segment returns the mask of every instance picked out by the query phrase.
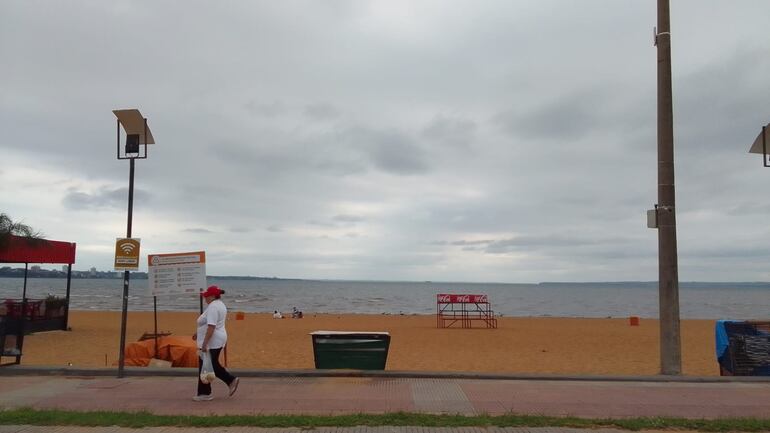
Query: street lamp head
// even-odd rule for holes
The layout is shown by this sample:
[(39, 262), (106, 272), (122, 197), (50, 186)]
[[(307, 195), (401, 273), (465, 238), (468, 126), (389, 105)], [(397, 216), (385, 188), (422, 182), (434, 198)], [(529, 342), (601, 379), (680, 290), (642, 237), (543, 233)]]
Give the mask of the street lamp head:
[(753, 143), (749, 150), (749, 153), (755, 153), (763, 155), (763, 165), (766, 167), (770, 167), (770, 164), (768, 164), (768, 150), (770, 150), (770, 123), (767, 125), (762, 127), (761, 131)]
[[(146, 145), (155, 143), (151, 132), (147, 124), (147, 121), (137, 109), (112, 110), (117, 119), (118, 126), (117, 137), (117, 147), (118, 159), (133, 159), (138, 158), (142, 159), (147, 157), (147, 150)], [(120, 126), (122, 126), (126, 134), (126, 141), (122, 155), (120, 145)], [(139, 150), (144, 149), (143, 153)]]
[(127, 134), (126, 138), (125, 149), (125, 154), (139, 154), (139, 148), (141, 139), (140, 138), (140, 134)]

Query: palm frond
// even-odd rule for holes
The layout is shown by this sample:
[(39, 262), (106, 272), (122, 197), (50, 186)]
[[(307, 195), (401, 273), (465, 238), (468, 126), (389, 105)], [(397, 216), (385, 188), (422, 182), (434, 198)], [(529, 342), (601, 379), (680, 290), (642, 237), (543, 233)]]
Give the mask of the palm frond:
[(10, 236), (12, 235), (26, 238), (30, 242), (36, 243), (42, 241), (44, 236), (41, 232), (36, 230), (31, 227), (20, 222), (15, 222), (7, 213), (0, 213), (0, 248), (6, 247), (10, 241)]

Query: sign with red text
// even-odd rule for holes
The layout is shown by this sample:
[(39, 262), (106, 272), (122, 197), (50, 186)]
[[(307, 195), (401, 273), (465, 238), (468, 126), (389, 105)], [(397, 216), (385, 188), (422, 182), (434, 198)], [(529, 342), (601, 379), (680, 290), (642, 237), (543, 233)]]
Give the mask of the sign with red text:
[(437, 302), (440, 303), (488, 303), (488, 296), (486, 295), (455, 294), (437, 294)]
[(150, 295), (155, 296), (174, 294), (197, 294), (206, 289), (205, 251), (193, 252), (148, 255), (148, 288)]

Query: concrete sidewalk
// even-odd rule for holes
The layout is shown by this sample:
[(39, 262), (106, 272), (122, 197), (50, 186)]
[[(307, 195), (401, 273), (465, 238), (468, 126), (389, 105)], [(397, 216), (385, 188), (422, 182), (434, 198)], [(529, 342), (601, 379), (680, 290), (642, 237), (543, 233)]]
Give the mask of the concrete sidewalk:
[(360, 413), (378, 414), (396, 411), (472, 415), (521, 414), (599, 418), (651, 417), (711, 418), (730, 417), (770, 418), (770, 381), (711, 382), (659, 381), (548, 380), (447, 378), (377, 377), (242, 377), (240, 387), (235, 396), (228, 398), (226, 386), (218, 381), (214, 386), (215, 400), (208, 402), (192, 402), (197, 378), (160, 376), (123, 378), (86, 376), (4, 375), (0, 376), (0, 409), (25, 407), (85, 411), (146, 411), (158, 414), (191, 415), (219, 414), (306, 414), (329, 415)]

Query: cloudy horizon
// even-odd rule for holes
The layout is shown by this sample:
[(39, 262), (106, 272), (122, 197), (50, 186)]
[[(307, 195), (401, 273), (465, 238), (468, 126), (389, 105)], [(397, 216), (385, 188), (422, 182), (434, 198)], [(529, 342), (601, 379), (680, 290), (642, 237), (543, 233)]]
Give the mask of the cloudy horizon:
[[(156, 141), (147, 159), (136, 161), (133, 236), (142, 240), (142, 254), (206, 250), (208, 274), (323, 279), (498, 282), (658, 280), (657, 231), (646, 227), (646, 213), (657, 201), (656, 49), (652, 42), (657, 10), (655, 1), (366, 1), (206, 2), (76, 2), (8, 1), (0, 3), (0, 127), (1, 131), (0, 211), (43, 232), (50, 239), (77, 242), (77, 269), (111, 270), (115, 239), (126, 234), (128, 163), (115, 158), (115, 109), (138, 108), (147, 119)], [(770, 204), (762, 201), (766, 175), (760, 156), (746, 153), (763, 125), (770, 121), (770, 40), (765, 29), (770, 2), (675, 1), (671, 3), (672, 58), (679, 279), (683, 281), (770, 281), (770, 231), (764, 223)]]

